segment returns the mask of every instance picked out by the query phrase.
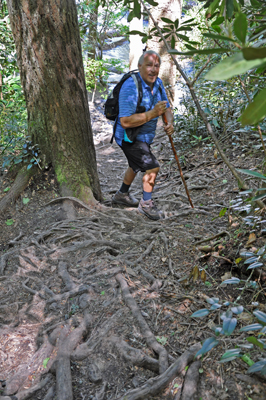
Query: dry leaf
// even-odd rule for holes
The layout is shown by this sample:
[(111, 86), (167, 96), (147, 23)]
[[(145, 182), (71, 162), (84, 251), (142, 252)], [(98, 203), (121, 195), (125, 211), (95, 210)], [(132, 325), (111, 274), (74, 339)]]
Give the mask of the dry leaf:
[(257, 238), (256, 237), (255, 233), (251, 233), (249, 236), (248, 243), (247, 241), (246, 246), (249, 246), (255, 242)]
[(198, 249), (203, 252), (206, 252), (207, 253), (212, 251), (213, 249), (213, 247), (208, 245), (204, 245), (206, 246), (199, 246)]
[(199, 274), (199, 269), (196, 265), (193, 269), (193, 282), (196, 282), (197, 278), (198, 280)]
[(238, 314), (238, 319), (242, 321), (244, 321), (248, 323), (251, 323), (252, 322), (254, 317), (253, 316), (253, 315), (246, 312), (241, 313), (239, 316)]
[(226, 280), (231, 278), (232, 276), (231, 272), (227, 272), (222, 276), (221, 277), (222, 282)]
[(201, 277), (202, 282), (205, 283), (206, 279), (206, 272), (207, 271), (203, 270), (201, 272), (200, 278)]

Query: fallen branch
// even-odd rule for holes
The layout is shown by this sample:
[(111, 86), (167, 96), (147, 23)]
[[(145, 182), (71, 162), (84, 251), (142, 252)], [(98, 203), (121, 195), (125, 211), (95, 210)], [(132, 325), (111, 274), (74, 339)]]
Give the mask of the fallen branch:
[(229, 232), (225, 231), (221, 231), (223, 232), (219, 232), (219, 233), (212, 236), (204, 239), (193, 244), (196, 245), (200, 244), (206, 242), (207, 242), (221, 236), (228, 235), (230, 240), (230, 236)]

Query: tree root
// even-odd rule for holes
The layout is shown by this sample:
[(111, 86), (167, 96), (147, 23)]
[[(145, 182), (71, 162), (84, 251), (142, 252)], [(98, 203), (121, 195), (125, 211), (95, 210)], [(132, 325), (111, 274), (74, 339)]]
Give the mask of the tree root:
[(199, 360), (192, 363), (192, 364), (189, 368), (185, 377), (185, 380), (183, 385), (183, 389), (182, 393), (181, 400), (198, 400), (197, 391), (198, 387), (199, 375), (199, 370), (201, 366), (201, 361)]
[(142, 351), (138, 349), (134, 348), (130, 346), (124, 341), (119, 337), (112, 336), (114, 337), (109, 338), (110, 342), (116, 347), (118, 351), (122, 356), (124, 360), (134, 365), (159, 373), (159, 365), (158, 360), (148, 356)]
[(121, 274), (116, 275), (116, 279), (120, 284), (124, 300), (127, 305), (131, 310), (134, 317), (137, 321), (140, 328), (142, 334), (146, 341), (147, 345), (151, 347), (159, 356), (159, 371), (161, 375), (168, 367), (168, 354), (164, 347), (158, 343), (141, 313), (135, 300), (130, 293), (128, 286), (125, 280)]
[(126, 393), (121, 397), (117, 400), (144, 400), (148, 398), (148, 396), (153, 396), (157, 395), (179, 374), (183, 371), (188, 364), (192, 362), (197, 351), (201, 348), (201, 344), (197, 343), (192, 346), (179, 357), (165, 372), (157, 377), (149, 379), (144, 385), (136, 389), (131, 390)]
[(0, 200), (0, 215), (4, 213), (10, 205), (16, 201), (19, 196), (27, 186), (29, 181), (32, 176), (38, 172), (38, 168), (37, 167), (33, 167), (30, 169), (28, 171), (26, 166), (25, 166), (21, 168), (21, 169), (18, 173), (14, 182), (11, 188), (7, 194)]

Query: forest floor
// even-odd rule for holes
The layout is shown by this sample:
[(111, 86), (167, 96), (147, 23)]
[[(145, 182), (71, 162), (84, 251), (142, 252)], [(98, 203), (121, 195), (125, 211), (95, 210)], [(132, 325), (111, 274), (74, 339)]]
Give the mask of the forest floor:
[[(253, 228), (252, 235), (242, 216), (229, 208), (230, 201), (239, 198), (237, 184), (224, 164), (204, 142), (182, 153), (182, 168), (195, 209), (189, 204), (171, 148), (160, 122), (153, 148), (161, 167), (154, 191), (154, 199), (166, 218), (152, 222), (135, 209), (113, 208), (110, 200), (121, 184), (126, 166), (126, 160), (117, 145), (108, 143), (113, 130), (96, 103), (90, 106), (97, 156), (98, 170), (105, 206), (102, 210), (90, 210), (76, 203), (76, 219), (66, 219), (53, 171), (47, 170), (34, 177), (19, 199), (0, 220), (0, 352), (0, 399), (72, 399), (76, 400), (133, 399), (174, 400), (196, 399), (209, 400), (238, 399), (257, 400), (266, 399), (266, 380), (258, 374), (247, 375), (248, 365), (239, 357), (225, 364), (218, 361), (226, 350), (245, 344), (248, 334), (239, 332), (240, 328), (255, 321), (252, 312), (256, 307), (265, 312), (265, 271), (256, 277), (259, 289), (239, 290), (239, 285), (221, 285), (222, 281), (232, 276), (245, 280), (249, 275), (239, 253), (242, 248), (256, 250), (265, 244), (265, 237), (261, 226)], [(212, 328), (220, 323), (219, 311), (214, 311), (204, 318), (190, 318), (199, 309), (210, 308), (207, 298), (219, 298), (221, 302), (235, 302), (240, 293), (245, 312), (238, 316), (237, 328), (230, 337), (223, 337), (219, 344), (196, 362), (194, 356), (205, 339), (214, 336)], [(262, 151), (233, 147), (227, 142), (225, 152), (236, 168), (256, 168), (262, 161)], [(0, 197), (4, 196), (6, 188), (11, 187), (14, 177), (5, 172), (0, 178)], [(137, 176), (132, 188), (134, 195), (141, 199), (141, 176)], [(245, 349), (254, 362), (261, 356), (259, 351)]]

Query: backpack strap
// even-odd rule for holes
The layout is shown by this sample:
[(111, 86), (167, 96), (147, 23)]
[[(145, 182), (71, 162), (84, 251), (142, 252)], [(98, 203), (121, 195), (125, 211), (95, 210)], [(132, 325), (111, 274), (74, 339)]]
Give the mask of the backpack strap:
[(132, 75), (131, 75), (134, 81), (138, 91), (138, 97), (136, 109), (136, 112), (138, 112), (138, 109), (141, 103), (143, 95), (141, 79), (138, 73), (132, 73)]
[[(127, 78), (124, 81), (130, 77), (131, 76), (134, 81), (137, 88), (138, 93), (138, 97), (136, 109), (136, 113), (137, 113), (141, 103), (143, 95), (141, 79), (137, 71), (139, 70), (129, 71)], [(111, 145), (113, 143), (114, 135), (115, 137), (115, 132), (118, 120), (118, 116), (117, 115), (113, 128), (113, 133), (112, 137), (110, 141)]]

